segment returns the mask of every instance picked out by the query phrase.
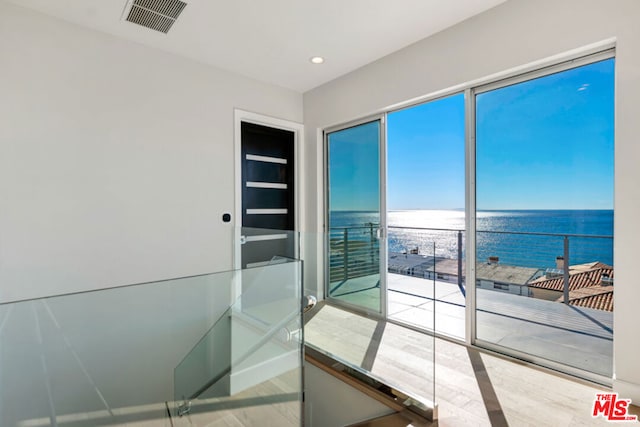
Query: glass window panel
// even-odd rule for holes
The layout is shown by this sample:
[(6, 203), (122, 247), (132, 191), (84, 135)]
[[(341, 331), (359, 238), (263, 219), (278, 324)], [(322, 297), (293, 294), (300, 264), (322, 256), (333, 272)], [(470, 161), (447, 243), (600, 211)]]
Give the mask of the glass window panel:
[[(465, 111), (464, 94), (456, 94), (388, 114), (387, 137), (388, 266), (388, 284), (389, 318), (423, 328), (433, 330), (432, 311), (436, 312), (435, 331), (459, 339), (465, 338), (465, 294), (463, 269), (464, 261), (463, 255), (465, 222)], [(431, 296), (434, 291), (435, 286), (435, 303)]]
[(329, 252), (328, 295), (332, 298), (362, 308), (367, 311), (382, 313), (380, 274), (380, 247), (378, 231), (381, 219), (380, 210), (380, 139), (381, 125), (379, 120), (330, 133), (327, 138), (328, 160), (328, 219), (329, 225), (328, 248)]
[(505, 349), (548, 360), (607, 377), (612, 376), (613, 257), (614, 101), (614, 59), (608, 59), (476, 95), (476, 195), (477, 207), (476, 262), (477, 338)]

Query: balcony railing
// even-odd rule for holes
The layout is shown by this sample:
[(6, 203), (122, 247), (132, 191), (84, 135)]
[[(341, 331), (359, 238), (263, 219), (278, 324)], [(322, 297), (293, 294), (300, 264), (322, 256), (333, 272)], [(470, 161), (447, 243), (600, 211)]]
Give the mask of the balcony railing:
[[(613, 236), (580, 234), (477, 230), (477, 241), (476, 286), (482, 288), (524, 296), (573, 304), (587, 304), (588, 295), (596, 296), (604, 294), (614, 281), (612, 252)], [(456, 229), (388, 226), (387, 234), (388, 256), (388, 272), (426, 278), (434, 278), (458, 284), (463, 293), (465, 284), (464, 241), (465, 230)], [(329, 278), (331, 283), (342, 282), (355, 278), (380, 273), (380, 240), (377, 235), (378, 224), (370, 223), (362, 226), (330, 228)], [(593, 303), (597, 309), (611, 310), (610, 305)], [(436, 251), (434, 255), (430, 247), (435, 243)]]
[[(600, 235), (514, 232), (481, 230), (476, 233), (475, 291), (475, 343), (483, 346), (606, 384), (612, 373), (613, 291), (615, 282), (612, 255), (613, 237)], [(457, 229), (408, 228), (396, 226), (387, 228), (386, 241), (370, 241), (374, 234), (367, 229), (367, 245), (361, 244), (357, 253), (358, 263), (351, 259), (352, 252), (340, 249), (351, 246), (352, 228), (331, 230), (334, 236), (343, 236), (343, 240), (333, 246), (331, 257), (333, 269), (341, 274), (333, 279), (348, 282), (366, 273), (364, 259), (372, 275), (380, 273), (380, 265), (373, 259), (380, 254), (380, 245), (388, 245), (387, 273), (388, 316), (396, 321), (459, 339), (465, 338), (467, 313), (465, 307), (467, 288), (465, 266), (465, 231)], [(355, 292), (360, 292), (355, 285), (349, 298), (356, 300)], [(368, 288), (362, 288), (363, 298), (367, 296)], [(351, 265), (358, 265), (358, 269), (351, 270)], [(340, 270), (342, 261), (346, 268)]]
[(369, 223), (368, 225), (353, 227), (342, 227), (330, 228), (329, 235), (329, 275), (331, 283), (341, 282), (350, 279), (378, 273), (380, 264), (380, 251), (379, 240), (377, 236), (378, 224)]
[[(558, 301), (569, 304), (580, 298), (587, 298), (589, 293), (595, 295), (605, 293), (613, 283), (613, 236), (576, 234), (493, 231), (477, 231), (477, 253), (476, 276), (480, 286), (487, 283), (486, 271), (494, 265), (498, 266), (505, 265), (519, 268), (513, 271), (522, 275), (519, 281), (511, 281), (514, 286), (520, 285), (518, 292), (522, 295), (537, 298)], [(526, 280), (521, 280), (529, 273), (533, 275)], [(503, 279), (504, 285), (510, 284)]]

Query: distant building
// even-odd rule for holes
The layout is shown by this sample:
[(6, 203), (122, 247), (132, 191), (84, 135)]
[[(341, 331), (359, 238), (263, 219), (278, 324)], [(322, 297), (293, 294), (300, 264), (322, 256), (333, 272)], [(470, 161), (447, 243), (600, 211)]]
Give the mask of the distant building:
[[(435, 279), (454, 283), (458, 283), (458, 260), (456, 259), (436, 257), (435, 264), (433, 262), (426, 267), (425, 278), (430, 279)], [(465, 271), (463, 262), (462, 268), (463, 276)]]
[[(476, 268), (477, 286), (481, 288), (527, 296), (532, 296), (527, 287), (527, 283), (543, 275), (542, 270), (534, 268), (505, 265), (499, 264), (499, 257), (491, 257), (487, 263), (477, 263)], [(458, 283), (459, 261), (455, 259), (422, 255), (414, 253), (389, 253), (388, 272), (434, 280), (444, 281), (452, 283)], [(465, 268), (464, 263), (461, 267), (464, 278)]]
[(388, 266), (387, 265), (388, 272), (424, 278), (426, 267), (429, 262), (433, 263), (433, 257), (429, 257), (415, 253), (389, 253)]
[(476, 282), (478, 288), (500, 291), (513, 294), (525, 296), (532, 296), (527, 284), (531, 281), (542, 275), (542, 270), (535, 268), (506, 265), (499, 264), (499, 257), (491, 256), (486, 263), (476, 263)]
[[(553, 301), (564, 302), (563, 290), (564, 288), (563, 261), (560, 256), (557, 261), (557, 268), (544, 270), (535, 268), (499, 264), (499, 257), (489, 257), (486, 263), (476, 263), (476, 283), (478, 288)], [(569, 304), (576, 306), (608, 311), (613, 311), (613, 267), (600, 262), (593, 262), (569, 266)], [(388, 272), (428, 279), (458, 283), (458, 259), (428, 256), (409, 252), (411, 253), (389, 253)], [(463, 278), (464, 276), (464, 262), (462, 266)]]
[[(612, 266), (599, 262), (594, 262), (569, 266), (569, 304), (576, 306), (608, 311), (613, 311), (613, 290), (614, 270)], [(552, 292), (553, 298), (545, 298), (560, 302), (564, 302), (564, 279), (561, 268), (550, 272), (546, 275), (531, 282), (529, 286), (535, 298), (539, 294), (548, 295)]]
[(390, 253), (388, 263), (388, 271), (392, 273), (396, 273), (428, 279), (434, 279), (456, 283), (458, 279), (458, 260), (449, 258), (428, 256), (419, 254), (415, 250), (408, 253)]

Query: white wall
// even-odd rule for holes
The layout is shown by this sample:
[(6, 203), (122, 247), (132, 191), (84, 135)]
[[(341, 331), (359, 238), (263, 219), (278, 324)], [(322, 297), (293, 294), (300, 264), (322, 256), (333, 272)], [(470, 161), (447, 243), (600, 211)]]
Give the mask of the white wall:
[[(232, 258), (232, 225), (221, 222), (223, 212), (234, 213), (234, 107), (297, 122), (302, 122), (302, 95), (269, 85), (0, 2), (0, 260), (0, 302), (185, 276), (230, 269)], [(105, 409), (61, 335), (69, 339), (88, 373), (111, 407), (162, 402), (173, 397), (173, 369), (227, 307), (232, 294), (229, 274), (174, 283), (128, 288), (49, 301), (64, 331), (56, 331), (46, 313), (40, 316), (39, 328), (47, 331), (48, 370), (58, 414)], [(34, 324), (38, 318), (28, 302), (0, 308), (0, 348), (16, 350), (3, 359), (2, 384), (14, 392), (0, 396), (0, 407), (22, 407), (13, 398), (25, 400), (33, 412), (19, 411), (20, 415), (49, 415)], [(30, 386), (39, 389), (37, 401), (22, 399), (31, 393)]]
[[(616, 387), (624, 396), (640, 403), (640, 369), (637, 362), (636, 342), (640, 325), (640, 288), (635, 267), (640, 226), (640, 191), (637, 168), (640, 151), (637, 136), (640, 132), (637, 103), (640, 98), (640, 27), (637, 21), (640, 14), (640, 3), (636, 0), (510, 0), (504, 4), (313, 90), (304, 95), (304, 111), (308, 159), (307, 191), (313, 194), (322, 193), (322, 158), (317, 133), (320, 128), (368, 115), (394, 104), (466, 83), (614, 37), (616, 41), (616, 83), (615, 264), (616, 270), (615, 331), (614, 335)], [(309, 217), (308, 228), (321, 231), (322, 223), (320, 200), (309, 198), (306, 212), (318, 212), (317, 218)]]
[(0, 302), (222, 270), (231, 268), (231, 226), (220, 221), (223, 212), (233, 212), (233, 109), (237, 108), (298, 122), (302, 121), (302, 95), (239, 76), (0, 2), (0, 281)]

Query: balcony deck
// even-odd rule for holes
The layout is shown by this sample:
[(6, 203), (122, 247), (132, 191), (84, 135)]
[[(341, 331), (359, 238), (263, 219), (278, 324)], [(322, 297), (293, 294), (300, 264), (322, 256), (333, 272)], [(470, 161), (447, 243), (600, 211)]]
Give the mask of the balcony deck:
[[(306, 342), (389, 381), (400, 389), (432, 399), (435, 385), (435, 399), (439, 408), (438, 427), (460, 426), (555, 425), (606, 425), (606, 420), (591, 418), (594, 395), (605, 388), (544, 370), (524, 363), (494, 355), (447, 340), (439, 339), (394, 323), (371, 319), (331, 305), (325, 305), (318, 308), (306, 325), (305, 334)], [(433, 318), (428, 314), (430, 302), (424, 302), (425, 306), (411, 306), (405, 299), (406, 310), (423, 310), (410, 319)], [(405, 290), (418, 279), (401, 276)], [(436, 313), (436, 324), (450, 318)], [(436, 290), (445, 294), (446, 287), (437, 285)], [(638, 413), (638, 407), (632, 407), (632, 413)]]
[[(477, 288), (477, 335), (479, 339), (607, 377), (612, 376), (612, 361), (613, 317), (611, 312), (579, 307), (501, 292)], [(434, 330), (440, 334), (459, 339), (464, 339), (465, 323), (465, 298), (457, 284), (443, 281), (436, 281), (398, 274), (388, 273), (388, 317), (392, 320), (408, 324), (421, 329)], [(359, 303), (374, 299), (378, 289), (370, 289), (349, 294), (348, 302)], [(353, 278), (349, 288), (358, 289), (357, 282), (362, 281), (369, 283), (370, 278)]]

